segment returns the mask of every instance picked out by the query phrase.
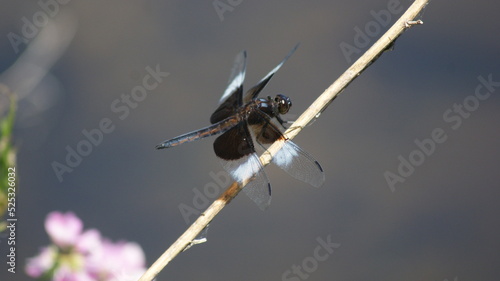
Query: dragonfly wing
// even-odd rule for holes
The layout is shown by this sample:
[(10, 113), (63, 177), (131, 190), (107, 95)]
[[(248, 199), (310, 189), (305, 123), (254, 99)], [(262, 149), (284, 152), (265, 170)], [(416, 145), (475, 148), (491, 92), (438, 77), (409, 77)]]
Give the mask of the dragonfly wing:
[(246, 92), (243, 102), (245, 103), (250, 101), (253, 99), (255, 99), (262, 90), (267, 84), (273, 76), (289, 58), (294, 52), (298, 47), (298, 45), (296, 45), (282, 61), (272, 70), (253, 87)]
[(224, 119), (234, 114), (238, 108), (242, 105), (243, 83), (245, 78), (246, 68), (246, 51), (243, 51), (236, 56), (232, 71), (231, 72), (228, 86), (222, 96), (219, 102), (219, 107), (215, 110), (210, 119), (211, 123), (215, 123)]
[(256, 153), (252, 153), (237, 160), (228, 161), (221, 159), (224, 169), (230, 174), (232, 178), (240, 184), (251, 179), (243, 189), (243, 191), (250, 199), (256, 203), (261, 210), (267, 209), (271, 201), (271, 185)]
[(246, 51), (241, 51), (236, 57), (229, 77), (228, 86), (219, 101), (219, 105), (224, 101), (236, 91), (243, 83), (245, 78), (246, 70), (246, 58), (247, 56)]
[(224, 169), (230, 174), (232, 178), (240, 184), (252, 180), (244, 187), (243, 191), (263, 210), (269, 206), (271, 199), (271, 188), (270, 183), (265, 173), (258, 157), (255, 152), (252, 140), (245, 121), (240, 124), (227, 131), (216, 139), (214, 143), (214, 150), (217, 156), (221, 159)]
[(273, 161), (275, 164), (292, 176), (297, 179), (307, 183), (315, 187), (320, 187), (324, 183), (325, 179), (324, 171), (319, 163), (311, 156), (290, 140), (285, 140), (283, 146), (278, 153), (274, 156)]
[(286, 139), (276, 125), (270, 120), (269, 116), (261, 112), (259, 114), (264, 121), (259, 125), (252, 126), (253, 132), (256, 138), (256, 142), (266, 149), (275, 142), (283, 142), (282, 148), (277, 152), (272, 161), (278, 166), (292, 176), (315, 187), (319, 187), (324, 183), (325, 179), (323, 170), (320, 164), (311, 156), (297, 145), (291, 141)]

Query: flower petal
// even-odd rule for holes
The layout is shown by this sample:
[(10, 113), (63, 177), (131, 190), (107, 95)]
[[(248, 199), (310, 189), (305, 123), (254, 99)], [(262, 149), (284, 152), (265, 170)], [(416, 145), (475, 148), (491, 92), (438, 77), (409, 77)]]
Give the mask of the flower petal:
[(31, 277), (36, 278), (40, 277), (41, 275), (53, 267), (55, 261), (56, 255), (56, 249), (53, 247), (45, 247), (41, 249), (40, 254), (32, 258), (28, 259), (25, 269), (26, 273)]
[(96, 229), (90, 229), (83, 232), (83, 233), (78, 239), (75, 244), (75, 246), (76, 250), (83, 254), (95, 253), (97, 251), (101, 251), (102, 245), (102, 240), (100, 232)]
[(74, 245), (79, 237), (81, 233), (83, 228), (83, 224), (81, 220), (72, 212), (68, 212), (64, 214), (59, 212), (52, 212), (48, 214), (45, 223), (45, 228), (52, 241), (59, 247), (64, 248)]

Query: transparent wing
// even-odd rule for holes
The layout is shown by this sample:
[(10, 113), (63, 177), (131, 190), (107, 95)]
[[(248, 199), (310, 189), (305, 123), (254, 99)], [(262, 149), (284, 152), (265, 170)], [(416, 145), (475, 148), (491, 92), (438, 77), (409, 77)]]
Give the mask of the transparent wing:
[(278, 128), (276, 124), (271, 120), (269, 116), (262, 112), (258, 112), (262, 120), (261, 124), (252, 127), (252, 133), (255, 137), (257, 143), (264, 149), (266, 149), (275, 142), (282, 142), (283, 144), (282, 148), (277, 152), (272, 161), (278, 166), (292, 176), (315, 187), (319, 187), (324, 183), (325, 179), (323, 170), (319, 163), (311, 156), (297, 145), (291, 141), (286, 139)]
[(267, 209), (271, 201), (271, 185), (256, 153), (253, 153), (240, 159), (229, 161), (221, 159), (222, 163), (225, 170), (230, 174), (233, 179), (241, 184), (242, 183), (251, 180), (243, 189), (243, 191), (250, 199), (256, 203), (261, 210)]
[(325, 179), (324, 171), (318, 162), (311, 156), (294, 143), (292, 141), (286, 140), (283, 146), (273, 158), (273, 162), (282, 169), (295, 178), (316, 187), (320, 187), (324, 183)]
[(245, 77), (246, 67), (246, 53), (247, 52), (243, 51), (236, 56), (233, 68), (230, 75), (229, 84), (221, 98), (219, 102), (219, 106), (210, 117), (210, 122), (213, 124), (218, 122), (235, 114), (237, 110), (243, 103), (242, 99), (243, 93), (243, 82)]
[(236, 57), (229, 77), (228, 86), (219, 101), (219, 105), (226, 100), (230, 96), (234, 94), (242, 85), (244, 81), (246, 72), (246, 51), (241, 51)]
[(289, 58), (294, 52), (298, 47), (298, 43), (280, 63), (273, 69), (263, 78), (253, 87), (246, 92), (243, 101), (245, 103), (257, 97), (260, 92), (267, 84), (273, 76)]

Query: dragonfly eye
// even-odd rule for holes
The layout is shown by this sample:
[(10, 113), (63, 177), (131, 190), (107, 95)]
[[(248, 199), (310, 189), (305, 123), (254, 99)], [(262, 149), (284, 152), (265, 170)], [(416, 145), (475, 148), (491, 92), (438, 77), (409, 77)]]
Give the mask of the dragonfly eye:
[(284, 95), (280, 94), (279, 94), (275, 97), (275, 101), (277, 104), (278, 108), (278, 112), (281, 114), (286, 114), (289, 110), (292, 105), (290, 98)]

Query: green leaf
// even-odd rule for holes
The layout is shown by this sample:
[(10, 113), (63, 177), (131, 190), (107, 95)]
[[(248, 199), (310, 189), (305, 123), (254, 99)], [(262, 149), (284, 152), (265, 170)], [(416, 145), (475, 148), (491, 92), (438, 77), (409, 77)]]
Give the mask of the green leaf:
[(6, 117), (0, 120), (0, 216), (3, 216), (7, 208), (7, 194), (9, 185), (8, 184), (8, 167), (15, 167), (16, 158), (15, 155), (15, 148), (13, 147), (11, 142), (12, 138), (12, 133), (14, 125), (16, 108), (16, 99), (13, 93), (10, 97), (10, 105), (9, 112)]

